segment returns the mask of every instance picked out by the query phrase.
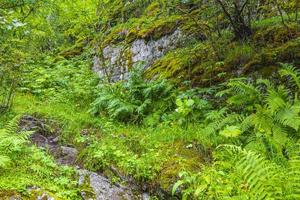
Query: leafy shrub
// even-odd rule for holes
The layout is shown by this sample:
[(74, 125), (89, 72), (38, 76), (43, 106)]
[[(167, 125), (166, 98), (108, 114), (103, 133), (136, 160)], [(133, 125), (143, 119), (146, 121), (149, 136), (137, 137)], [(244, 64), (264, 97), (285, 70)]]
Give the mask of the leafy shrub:
[(174, 123), (185, 128), (188, 128), (188, 125), (193, 123), (197, 123), (197, 121), (203, 120), (206, 112), (211, 109), (211, 106), (209, 102), (200, 96), (201, 94), (205, 92), (196, 89), (194, 90), (190, 90), (183, 92), (182, 92), (177, 96), (176, 101), (176, 109), (169, 113), (164, 116), (164, 121), (168, 123)]

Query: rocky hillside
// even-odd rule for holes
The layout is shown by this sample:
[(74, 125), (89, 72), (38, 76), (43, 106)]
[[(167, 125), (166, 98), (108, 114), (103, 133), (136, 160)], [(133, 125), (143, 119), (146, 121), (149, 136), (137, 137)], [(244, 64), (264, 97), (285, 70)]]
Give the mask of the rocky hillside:
[[(173, 2), (162, 4), (158, 1), (151, 1), (142, 3), (138, 1), (127, 3), (121, 8), (112, 8), (110, 3), (102, 5), (104, 9), (124, 13), (123, 17), (116, 15), (108, 15), (107, 21), (103, 21), (101, 25), (105, 27), (105, 32), (101, 34), (101, 38), (94, 41), (95, 45), (94, 70), (102, 77), (106, 77), (114, 81), (126, 79), (131, 68), (138, 63), (142, 63), (148, 78), (158, 77), (171, 79), (179, 83), (189, 79), (193, 85), (207, 85), (222, 81), (228, 78), (244, 75), (259, 71), (258, 75), (269, 76), (269, 72), (278, 69), (279, 64), (288, 62), (299, 63), (299, 25), (293, 23), (286, 25), (274, 10), (274, 16), (255, 21), (258, 16), (254, 16), (249, 27), (251, 27), (251, 35), (238, 41), (230, 27), (230, 23), (220, 10), (211, 10), (211, 3), (203, 4), (194, 2), (180, 4)], [(262, 13), (261, 16), (270, 15), (270, 13)], [(270, 5), (270, 9), (276, 9)], [(136, 13), (131, 11), (137, 9)]]
[(232, 199), (248, 199), (263, 200), (268, 199), (297, 200), (300, 195), (300, 93), (300, 5), (299, 0), (48, 0), (0, 0), (0, 199), (96, 200), (111, 199), (169, 200)]

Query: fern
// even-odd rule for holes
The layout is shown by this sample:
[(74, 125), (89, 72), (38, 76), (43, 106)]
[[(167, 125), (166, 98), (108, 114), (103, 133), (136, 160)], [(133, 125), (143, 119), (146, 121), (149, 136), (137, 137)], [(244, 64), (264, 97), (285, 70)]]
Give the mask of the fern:
[(245, 111), (252, 111), (253, 109), (253, 105), (254, 105), (261, 102), (262, 100), (262, 95), (259, 87), (254, 85), (249, 82), (244, 78), (241, 78), (237, 79), (232, 79), (226, 84), (227, 89), (221, 91), (216, 94), (217, 97), (222, 97), (227, 96), (227, 102), (229, 105), (242, 107), (240, 106), (247, 106), (243, 109), (245, 109)]
[(299, 154), (291, 158), (286, 165), (279, 165), (254, 152), (245, 150), (240, 147), (232, 145), (221, 145), (216, 150), (214, 155), (215, 159), (214, 165), (210, 167), (205, 167), (201, 173), (194, 174), (184, 173), (178, 183), (174, 185), (173, 192), (180, 186), (183, 186), (183, 196), (187, 199), (197, 199), (201, 198), (208, 199), (253, 199), (257, 200), (274, 199), (298, 199), (300, 192), (299, 188), (300, 180), (300, 158)]
[(300, 70), (296, 69), (296, 68), (289, 64), (282, 64), (283, 70), (282, 68), (279, 72), (282, 77), (290, 77), (295, 87), (298, 87), (296, 88), (300, 89)]
[(9, 166), (7, 165), (11, 163), (11, 156), (17, 152), (21, 151), (24, 146), (28, 141), (27, 139), (31, 132), (19, 132), (18, 133), (20, 116), (16, 117), (10, 121), (4, 129), (0, 129), (0, 167), (4, 167)]
[(91, 105), (90, 112), (95, 115), (100, 113), (107, 114), (111, 118), (120, 121), (125, 122), (140, 123), (146, 118), (151, 115), (158, 110), (162, 113), (171, 109), (174, 105), (174, 97), (173, 93), (176, 92), (172, 86), (163, 80), (152, 81), (148, 82), (142, 78), (142, 71), (134, 69), (131, 73), (130, 78), (127, 82), (120, 82), (113, 84), (104, 84), (100, 85), (98, 97), (95, 100)]
[(275, 119), (276, 121), (284, 126), (287, 126), (292, 128), (296, 131), (298, 131), (300, 126), (300, 115), (299, 117), (300, 111), (300, 107), (296, 106), (292, 105), (294, 106), (289, 106), (277, 112), (276, 116), (275, 114)]
[(12, 161), (11, 161), (10, 157), (4, 155), (0, 155), (0, 170), (2, 168), (6, 168), (10, 165)]
[(289, 159), (289, 171), (287, 174), (288, 179), (286, 183), (289, 184), (285, 187), (288, 191), (287, 198), (290, 199), (299, 199), (300, 197), (300, 145), (297, 145), (296, 147), (297, 149), (293, 156), (292, 154), (290, 161)]
[(275, 113), (280, 109), (286, 107), (288, 102), (289, 102), (288, 96), (288, 92), (283, 86), (279, 86), (277, 90), (272, 89), (268, 90), (268, 95), (267, 95), (265, 100), (271, 113)]

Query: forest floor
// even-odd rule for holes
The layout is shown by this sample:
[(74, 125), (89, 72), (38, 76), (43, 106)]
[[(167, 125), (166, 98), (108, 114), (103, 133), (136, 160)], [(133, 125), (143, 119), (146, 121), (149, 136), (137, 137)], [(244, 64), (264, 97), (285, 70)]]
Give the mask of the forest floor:
[[(177, 198), (171, 196), (169, 190), (171, 190), (172, 184), (177, 178), (177, 174), (184, 170), (196, 170), (200, 168), (200, 164), (204, 162), (209, 162), (209, 155), (206, 159), (200, 155), (197, 147), (188, 142), (191, 139), (182, 140), (184, 135), (169, 128), (159, 128), (159, 130), (150, 129), (129, 125), (124, 125), (113, 122), (105, 118), (95, 118), (88, 113), (88, 109), (67, 102), (43, 101), (36, 97), (30, 94), (18, 93), (15, 98), (11, 112), (6, 115), (1, 116), (1, 123), (6, 123), (12, 116), (19, 115), (23, 116), (21, 123), (24, 129), (37, 131), (31, 137), (33, 143), (45, 150), (61, 164), (96, 172), (97, 173), (89, 172), (91, 181), (96, 174), (96, 181), (90, 183), (86, 193), (96, 195), (97, 199), (111, 199), (112, 195), (117, 200), (121, 196), (127, 199), (149, 199), (149, 193), (159, 196), (161, 198)], [(135, 153), (119, 160), (106, 160), (110, 155), (106, 155), (103, 162), (107, 162), (103, 167), (99, 168), (89, 165), (90, 159), (85, 147), (99, 141), (103, 143), (104, 149), (108, 143), (107, 149), (102, 150), (112, 154), (118, 153), (127, 156), (128, 152), (133, 152)], [(146, 156), (141, 158), (136, 162), (144, 162), (140, 165), (133, 163), (134, 167), (141, 169), (140, 174), (134, 172), (131, 174), (126, 171), (122, 171), (118, 164), (124, 158), (128, 163), (132, 157), (141, 156)], [(150, 151), (144, 154), (139, 151), (146, 151)], [(104, 186), (96, 189), (99, 184)], [(107, 187), (109, 183), (112, 187)], [(141, 150), (138, 148), (145, 148)], [(148, 178), (143, 180), (144, 177)]]

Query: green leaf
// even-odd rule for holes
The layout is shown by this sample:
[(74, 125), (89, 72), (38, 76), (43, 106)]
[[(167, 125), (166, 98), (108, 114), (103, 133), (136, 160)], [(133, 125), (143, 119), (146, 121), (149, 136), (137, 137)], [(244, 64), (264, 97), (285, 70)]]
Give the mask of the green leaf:
[(176, 182), (173, 187), (172, 191), (172, 195), (173, 195), (177, 192), (176, 191), (178, 188), (179, 187), (185, 183), (181, 180), (180, 180)]
[(193, 99), (189, 99), (186, 101), (186, 105), (189, 107), (192, 107), (194, 104), (195, 103)]
[(220, 135), (230, 138), (231, 136), (231, 138), (234, 137), (239, 137), (237, 136), (241, 135), (242, 131), (238, 128), (240, 127), (234, 126), (227, 126), (225, 129), (220, 132)]

